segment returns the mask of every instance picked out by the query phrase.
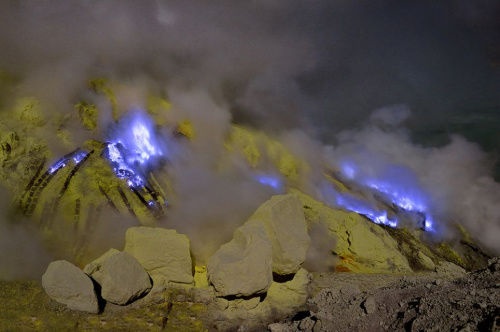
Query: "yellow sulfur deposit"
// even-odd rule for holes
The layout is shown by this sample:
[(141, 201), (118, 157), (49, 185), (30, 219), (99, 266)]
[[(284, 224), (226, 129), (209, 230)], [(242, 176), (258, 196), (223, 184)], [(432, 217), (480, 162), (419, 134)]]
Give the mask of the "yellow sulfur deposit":
[(284, 145), (268, 136), (262, 132), (257, 131), (237, 125), (233, 125), (225, 144), (227, 150), (240, 156), (246, 160), (250, 167), (262, 169), (266, 170), (275, 169), (289, 181), (297, 185), (309, 169), (307, 163), (294, 156)]

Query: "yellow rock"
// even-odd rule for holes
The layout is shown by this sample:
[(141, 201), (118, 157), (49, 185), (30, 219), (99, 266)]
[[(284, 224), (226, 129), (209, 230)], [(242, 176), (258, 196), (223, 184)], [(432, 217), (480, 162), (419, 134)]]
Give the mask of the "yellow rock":
[(272, 309), (286, 313), (294, 310), (305, 304), (308, 297), (307, 286), (311, 280), (309, 273), (305, 269), (300, 269), (290, 281), (281, 283), (275, 282), (272, 283), (268, 291), (266, 299), (264, 303), (268, 304)]
[(39, 127), (44, 125), (46, 121), (42, 113), (41, 108), (39, 101), (36, 98), (26, 97), (17, 100), (14, 109), (14, 113), (18, 120), (22, 121), (23, 124), (29, 126)]
[(112, 89), (108, 80), (104, 78), (96, 78), (89, 81), (88, 84), (91, 90), (98, 94), (103, 94), (107, 98), (110, 103), (112, 111), (113, 119), (117, 121), (119, 116), (118, 111), (118, 102), (115, 94)]
[(237, 125), (233, 125), (225, 143), (226, 149), (230, 152), (240, 156), (245, 160), (251, 168), (261, 169), (265, 171), (275, 170), (285, 177), (292, 185), (298, 185), (309, 170), (309, 166), (307, 163), (291, 153), (284, 145), (268, 136), (262, 132), (256, 131)]
[(175, 133), (186, 137), (189, 139), (193, 139), (195, 136), (195, 134), (193, 126), (190, 120), (182, 120), (177, 126), (175, 130)]
[(201, 266), (197, 265), (195, 266), (195, 270), (194, 279), (195, 287), (200, 288), (207, 287), (209, 286), (208, 281), (207, 274), (207, 270), (205, 265)]
[(365, 218), (355, 213), (345, 211), (331, 208), (297, 190), (291, 190), (303, 203), (306, 219), (310, 224), (321, 223), (327, 227), (331, 235), (336, 238), (336, 247), (331, 249), (340, 259), (338, 264), (335, 269), (340, 272), (375, 273), (397, 273), (412, 272), (406, 257), (400, 253), (397, 243), (384, 228), (369, 221)]
[(96, 106), (92, 104), (89, 104), (85, 102), (81, 102), (75, 105), (75, 107), (78, 113), (78, 115), (83, 126), (88, 130), (95, 130), (97, 127), (98, 115), (98, 111)]

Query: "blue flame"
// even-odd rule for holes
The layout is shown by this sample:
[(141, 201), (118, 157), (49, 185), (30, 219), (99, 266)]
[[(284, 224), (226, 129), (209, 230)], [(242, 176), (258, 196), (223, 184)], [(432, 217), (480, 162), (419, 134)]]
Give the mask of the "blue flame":
[(62, 168), (64, 168), (67, 164), (69, 160), (66, 158), (62, 158), (57, 161), (51, 166), (49, 168), (48, 172), (51, 174), (53, 174)]
[(347, 209), (348, 210), (365, 216), (372, 221), (377, 224), (381, 224), (386, 225), (392, 227), (398, 227), (398, 221), (395, 217), (389, 219), (387, 211), (379, 209), (372, 204), (367, 201), (361, 199), (348, 194), (343, 194), (337, 193), (335, 203), (337, 205)]
[(421, 187), (415, 174), (409, 169), (400, 165), (393, 165), (385, 166), (379, 169), (364, 172), (352, 160), (343, 160), (340, 164), (340, 168), (343, 178), (351, 182), (361, 189), (367, 190), (371, 193), (379, 200), (392, 206), (397, 216), (390, 218), (387, 217), (387, 211), (375, 208), (368, 203), (339, 194), (336, 194), (336, 204), (352, 211), (357, 212), (366, 216), (375, 223), (396, 227), (400, 222), (403, 219), (417, 225), (427, 231), (434, 231), (434, 223), (433, 218), (430, 212), (428, 196)]
[(72, 157), (73, 160), (75, 164), (78, 164), (84, 160), (88, 155), (87, 151), (79, 150), (77, 151), (76, 151)]
[(256, 174), (255, 179), (261, 184), (270, 187), (277, 191), (281, 191), (283, 188), (283, 183), (282, 179), (278, 176), (267, 174)]
[(155, 168), (166, 160), (168, 154), (167, 143), (164, 137), (156, 130), (154, 122), (145, 111), (136, 110), (126, 115), (116, 124), (110, 130), (110, 134), (108, 138), (108, 142), (103, 154), (110, 162), (117, 177), (126, 180), (130, 188), (140, 188), (146, 186), (148, 172)]
[(77, 165), (83, 161), (88, 155), (88, 152), (79, 149), (67, 155), (66, 155), (59, 159), (50, 166), (48, 170), (48, 173), (52, 175), (61, 169), (65, 167), (73, 161), (74, 164)]

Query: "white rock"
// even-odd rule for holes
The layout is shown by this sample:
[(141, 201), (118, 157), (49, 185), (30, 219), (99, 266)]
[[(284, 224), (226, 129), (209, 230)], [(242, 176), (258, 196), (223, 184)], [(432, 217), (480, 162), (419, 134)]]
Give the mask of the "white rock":
[(42, 285), (47, 294), (56, 301), (65, 305), (69, 308), (75, 310), (96, 313), (100, 312), (97, 298), (92, 280), (81, 270), (77, 267), (69, 262), (64, 260), (60, 260), (50, 263), (46, 271), (42, 277)]
[(265, 227), (266, 232), (272, 244), (272, 260), (273, 272), (284, 275), (288, 274), (292, 274), (298, 271), (305, 259), (310, 243), (310, 238), (308, 234), (307, 225), (303, 211), (302, 202), (294, 195), (288, 194), (286, 195), (276, 195), (260, 206), (254, 214), (250, 218), (246, 223), (253, 224), (262, 223)]
[(124, 251), (133, 255), (149, 274), (153, 280), (153, 284), (166, 285), (170, 282), (189, 283), (193, 282), (192, 262), (190, 252), (190, 245), (189, 240), (186, 235), (179, 234), (174, 230), (150, 227), (131, 227), (126, 232), (126, 241)]
[(150, 290), (152, 286), (149, 276), (145, 270), (133, 256), (126, 252), (120, 252), (115, 249), (112, 249), (106, 253), (95, 261), (86, 266), (84, 270), (87, 273), (101, 286), (101, 295), (103, 299), (112, 303), (120, 305), (124, 305), (129, 303), (140, 297)]
[(209, 280), (213, 285), (219, 296), (225, 296), (231, 295), (240, 296), (247, 296), (267, 291), (272, 281), (272, 248), (263, 225), (259, 224), (252, 225), (246, 224), (236, 230), (234, 234), (233, 240), (221, 246), (217, 252), (209, 259), (207, 267)]

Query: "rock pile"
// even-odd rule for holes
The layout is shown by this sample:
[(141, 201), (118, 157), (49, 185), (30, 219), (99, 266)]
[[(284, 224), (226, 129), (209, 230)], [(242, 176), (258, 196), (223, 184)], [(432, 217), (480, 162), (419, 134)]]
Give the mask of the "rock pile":
[(171, 286), (192, 289), (193, 297), (222, 310), (227, 319), (237, 319), (249, 316), (263, 318), (278, 312), (285, 313), (304, 304), (307, 297), (307, 286), (310, 280), (309, 273), (300, 267), (305, 259), (310, 240), (301, 202), (294, 194), (274, 196), (265, 203), (235, 232), (232, 240), (222, 246), (209, 260), (207, 267), (194, 269), (191, 258), (189, 239), (184, 235), (168, 229), (147, 227), (132, 227), (126, 231), (124, 251), (111, 249), (84, 267), (83, 271), (69, 262), (61, 261), (51, 263), (43, 278), (43, 286), (49, 296), (72, 309), (96, 313), (101, 309), (98, 304), (107, 302), (119, 305), (127, 305), (144, 296), (154, 288), (160, 291)]
[(500, 293), (499, 289), (500, 271), (499, 265), (500, 259), (496, 257), (489, 260), (487, 268), (459, 275), (450, 270), (443, 270), (433, 274), (419, 275), (399, 277), (382, 287), (364, 290), (357, 286), (363, 284), (351, 281), (342, 284), (335, 281), (330, 282), (330, 286), (321, 290), (307, 301), (307, 310), (303, 311), (301, 317), (269, 325), (268, 329), (273, 332), (286, 331), (404, 331), (498, 331), (500, 326), (499, 313)]
[(83, 271), (68, 261), (56, 261), (51, 263), (42, 278), (42, 285), (49, 296), (58, 302), (66, 305), (71, 309), (95, 313), (100, 312), (99, 303), (107, 302), (119, 305), (127, 305), (148, 293), (154, 284), (164, 286), (169, 282), (186, 283), (192, 283), (193, 278), (192, 273), (191, 259), (189, 251), (189, 241), (186, 236), (171, 230), (147, 227), (131, 227), (126, 234), (125, 251), (111, 249), (100, 257), (85, 266)]
[[(69, 262), (59, 261), (50, 264), (42, 280), (43, 286), (49, 296), (72, 309), (95, 313), (99, 312), (105, 302), (117, 305), (127, 305), (141, 298), (137, 305), (169, 300), (169, 304), (183, 302), (199, 305), (204, 311), (204, 317), (216, 330), (235, 330), (235, 325), (250, 329), (268, 325), (271, 320), (277, 321), (301, 312), (307, 312), (307, 316), (268, 327), (272, 329), (330, 330), (337, 329), (336, 322), (341, 316), (376, 317), (381, 313), (381, 302), (388, 301), (396, 294), (400, 299), (387, 314), (399, 316), (396, 304), (407, 307), (410, 312), (415, 308), (413, 297), (409, 297), (406, 281), (402, 279), (399, 290), (387, 293), (363, 291), (350, 286), (356, 273), (385, 273), (384, 281), (390, 275), (395, 278), (399, 275), (423, 270), (442, 275), (464, 278), (466, 271), (453, 263), (441, 259), (423, 245), (418, 246), (414, 238), (399, 236), (354, 214), (330, 208), (302, 193), (292, 190), (290, 194), (273, 196), (258, 208), (244, 224), (235, 230), (232, 240), (224, 244), (210, 257), (206, 266), (193, 266), (189, 238), (173, 230), (149, 227), (132, 227), (126, 231), (124, 251), (112, 249), (84, 267), (83, 271)], [(347, 284), (334, 289), (330, 280), (323, 290), (316, 293), (312, 291), (320, 273), (313, 276), (303, 266), (310, 248), (315, 246), (310, 237), (315, 235), (310, 231), (319, 225), (325, 236), (333, 239), (327, 253), (338, 258), (335, 272), (346, 272)], [(429, 301), (434, 301), (428, 290), (439, 291), (435, 284), (427, 280), (411, 290), (412, 294), (429, 293)], [(406, 326), (414, 318), (406, 316), (383, 328)], [(498, 274), (500, 264), (498, 260), (490, 262), (488, 276)], [(365, 331), (380, 328), (363, 319), (361, 325)], [(344, 311), (338, 315), (330, 312), (338, 306)], [(343, 274), (335, 273), (332, 278), (338, 282)], [(490, 306), (498, 299), (494, 296), (485, 306)], [(339, 329), (350, 329), (348, 324)]]

